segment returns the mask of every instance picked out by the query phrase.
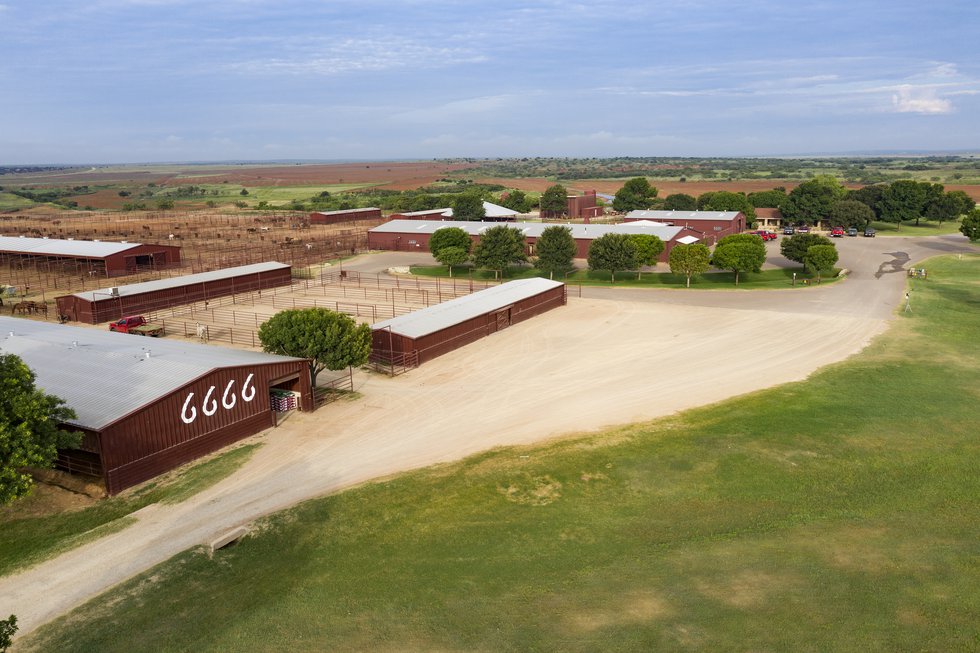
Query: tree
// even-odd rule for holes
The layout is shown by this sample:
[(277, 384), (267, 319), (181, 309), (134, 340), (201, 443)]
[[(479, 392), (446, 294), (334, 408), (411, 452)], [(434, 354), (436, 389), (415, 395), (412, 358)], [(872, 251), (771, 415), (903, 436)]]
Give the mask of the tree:
[(707, 192), (700, 194), (697, 198), (696, 202), (697, 210), (704, 210), (707, 205), (710, 201), (712, 197), (715, 193), (714, 191), (707, 191)]
[(657, 189), (651, 185), (645, 177), (635, 177), (627, 181), (615, 194), (612, 206), (615, 211), (625, 213), (634, 210), (649, 209), (657, 195)]
[(747, 226), (753, 224), (756, 218), (755, 208), (753, 207), (744, 193), (737, 193), (726, 191), (719, 191), (713, 193), (705, 204), (702, 210), (715, 211), (737, 211), (741, 212), (746, 216), (747, 222)]
[(683, 193), (675, 193), (667, 196), (664, 201), (664, 210), (690, 211), (697, 210), (697, 199), (690, 195)]
[(372, 336), (370, 327), (366, 324), (357, 324), (350, 316), (323, 308), (295, 309), (281, 311), (260, 325), (258, 333), (264, 351), (281, 355), (308, 358), (312, 385), (316, 388), (316, 378), (324, 369), (337, 370), (366, 363), (371, 351)]
[(821, 273), (831, 271), (834, 265), (838, 260), (838, 252), (833, 244), (826, 245), (814, 245), (809, 247), (804, 257), (804, 265), (805, 269), (816, 275), (819, 284)]
[(808, 224), (814, 224), (827, 217), (834, 205), (846, 196), (846, 190), (835, 177), (822, 175), (802, 183), (791, 191), (784, 202), (778, 208), (788, 222), (802, 222)]
[(947, 220), (954, 220), (974, 208), (976, 203), (963, 191), (952, 191), (930, 198), (927, 202), (924, 211), (924, 216), (929, 220), (935, 220), (941, 224)]
[(519, 190), (515, 190), (508, 193), (506, 197), (501, 200), (501, 205), (519, 213), (528, 213), (531, 209), (531, 203), (524, 191)]
[(748, 193), (747, 198), (750, 204), (755, 208), (776, 208), (788, 197), (784, 187), (778, 187), (770, 190)]
[(173, 199), (166, 198), (156, 200), (156, 205), (158, 210), (171, 210), (175, 207), (175, 203)]
[(588, 265), (590, 270), (608, 270), (611, 274), (611, 281), (615, 282), (615, 273), (619, 270), (630, 270), (635, 269), (637, 262), (636, 247), (632, 239), (627, 234), (608, 233), (598, 238), (594, 239), (590, 245), (588, 253)]
[(486, 216), (486, 212), (480, 195), (468, 192), (457, 195), (453, 202), (453, 220), (460, 221), (482, 221)]
[(503, 273), (510, 264), (526, 262), (527, 258), (525, 251), (525, 236), (520, 230), (501, 225), (486, 230), (481, 237), (479, 243), (474, 250), (473, 259), (474, 263), (477, 267), (494, 270)]
[(792, 261), (803, 264), (807, 250), (812, 246), (817, 245), (832, 245), (831, 241), (822, 235), (810, 233), (803, 233), (794, 235), (788, 238), (784, 238), (780, 245), (780, 249), (783, 256)]
[(644, 266), (650, 266), (655, 265), (665, 248), (665, 244), (659, 237), (648, 234), (634, 234), (629, 236), (633, 243), (636, 253), (636, 259), (637, 279), (640, 280), (640, 268)]
[(249, 191), (245, 188), (243, 187), (240, 192), (240, 195), (243, 196), (247, 196), (249, 195)]
[(58, 425), (76, 417), (75, 411), (64, 405), (63, 399), (47, 394), (35, 386), (36, 375), (17, 355), (0, 353), (0, 506), (28, 494), (33, 486), (33, 479), (24, 469), (30, 467), (50, 467), (56, 458), (58, 449), (77, 447), (81, 442), (81, 433), (65, 431)]
[(887, 184), (877, 184), (875, 185), (865, 186), (859, 189), (851, 190), (845, 195), (845, 199), (857, 201), (861, 202), (871, 208), (875, 215), (875, 219), (880, 219), (880, 212), (879, 203), (884, 193), (888, 188)]
[(879, 202), (882, 220), (896, 223), (899, 230), (903, 221), (918, 220), (922, 214), (929, 196), (931, 184), (918, 182), (913, 180), (896, 180), (884, 192)]
[(735, 273), (735, 285), (738, 285), (740, 273), (748, 271), (759, 272), (765, 261), (766, 255), (765, 245), (761, 237), (753, 234), (735, 234), (725, 237), (717, 242), (711, 264), (715, 267), (731, 271)]
[(974, 208), (963, 218), (960, 228), (961, 233), (967, 237), (972, 242), (980, 241), (980, 209)]
[(16, 616), (11, 614), (9, 618), (4, 620), (0, 620), (0, 653), (5, 653), (12, 643), (12, 639), (18, 628)]
[(452, 267), (465, 263), (469, 259), (469, 254), (467, 250), (463, 248), (454, 246), (444, 247), (437, 252), (434, 256), (439, 263), (448, 267), (450, 277), (452, 277)]
[(552, 225), (544, 229), (536, 242), (537, 258), (535, 262), (535, 268), (549, 273), (549, 278), (553, 278), (555, 273), (562, 275), (574, 269), (573, 259), (577, 251), (577, 247), (570, 228), (560, 225)]
[(702, 243), (694, 243), (690, 244), (679, 244), (674, 246), (669, 255), (669, 263), (672, 274), (684, 274), (686, 278), (686, 285), (689, 289), (691, 277), (705, 272), (710, 267), (711, 254), (710, 249)]
[(873, 210), (862, 202), (846, 199), (840, 201), (833, 206), (828, 217), (831, 222), (834, 226), (855, 227), (867, 227), (875, 217)]
[(438, 254), (442, 249), (451, 247), (463, 249), (468, 255), (472, 247), (472, 239), (468, 233), (463, 229), (459, 227), (441, 227), (433, 232), (429, 240), (429, 249), (433, 256), (438, 260)]
[(542, 214), (548, 214), (555, 217), (559, 217), (567, 214), (568, 208), (568, 192), (566, 188), (558, 183), (545, 190), (540, 199), (540, 210)]

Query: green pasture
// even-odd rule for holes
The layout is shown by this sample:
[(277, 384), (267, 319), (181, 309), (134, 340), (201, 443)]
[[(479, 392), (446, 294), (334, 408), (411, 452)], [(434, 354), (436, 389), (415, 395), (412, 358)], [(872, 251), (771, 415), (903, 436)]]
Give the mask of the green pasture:
[(875, 229), (878, 236), (898, 236), (902, 237), (931, 236), (951, 234), (960, 234), (960, 220), (942, 222), (944, 223), (933, 222), (922, 220), (918, 226), (911, 222), (902, 223), (900, 227), (895, 223), (875, 221), (870, 225)]
[[(41, 517), (18, 518), (12, 510), (0, 510), (0, 529), (3, 533), (0, 543), (0, 575), (6, 575), (130, 525), (132, 519), (130, 514), (152, 503), (174, 503), (182, 501), (220, 481), (243, 465), (260, 445), (252, 444), (238, 447), (185, 468), (174, 474), (149, 482), (134, 490), (99, 502), (89, 508)], [(32, 501), (30, 497), (21, 501)]]
[(857, 356), (813, 374), (809, 379), (654, 421), (531, 447), (505, 448), (369, 484), (307, 503), (264, 520), (258, 533), (210, 558), (202, 549), (190, 550), (97, 598), (19, 643), (22, 651), (227, 651), (231, 650), (352, 651), (976, 651), (980, 638), (980, 457), (976, 421), (980, 366), (980, 256), (929, 260), (930, 279), (916, 282), (914, 313), (900, 313), (891, 329)]
[(35, 205), (34, 201), (6, 192), (0, 192), (0, 211), (6, 211), (17, 210), (30, 207)]
[[(617, 272), (614, 284), (608, 271), (592, 271), (581, 269), (559, 279), (573, 285), (633, 287), (686, 288), (686, 276), (664, 272), (641, 272), (638, 279), (636, 272)], [(762, 289), (781, 289), (794, 287), (793, 274), (796, 273), (796, 288), (803, 288), (816, 284), (816, 277), (801, 268), (764, 270), (758, 273), (740, 273), (737, 288), (741, 290)], [(729, 272), (711, 271), (703, 275), (691, 278), (690, 289), (735, 289), (734, 273)], [(459, 279), (493, 280), (497, 277), (493, 270), (475, 269), (470, 266), (454, 266), (452, 276)], [(509, 280), (549, 276), (532, 267), (523, 266), (508, 268), (502, 280)], [(450, 276), (447, 266), (411, 266), (410, 270), (413, 275), (446, 278)], [(836, 269), (832, 274), (822, 276), (820, 284), (837, 282)]]

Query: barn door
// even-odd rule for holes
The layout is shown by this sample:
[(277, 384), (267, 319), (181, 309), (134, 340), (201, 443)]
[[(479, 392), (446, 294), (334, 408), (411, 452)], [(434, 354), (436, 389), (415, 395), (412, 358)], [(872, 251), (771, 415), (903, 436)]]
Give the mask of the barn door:
[(511, 307), (507, 307), (496, 312), (491, 316), (491, 332), (501, 331), (511, 325)]

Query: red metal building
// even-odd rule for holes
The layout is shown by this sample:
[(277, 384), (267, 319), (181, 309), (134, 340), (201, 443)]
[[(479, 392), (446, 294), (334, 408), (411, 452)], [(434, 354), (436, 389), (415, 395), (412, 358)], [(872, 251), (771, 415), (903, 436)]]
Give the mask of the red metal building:
[(59, 466), (67, 470), (103, 476), (109, 494), (113, 494), (238, 440), (275, 425), (271, 390), (293, 393), (300, 410), (312, 411), (314, 407), (308, 360), (171, 340), (153, 340), (105, 331), (0, 316), (0, 352), (18, 355), (36, 374), (36, 386), (63, 399), (78, 416), (65, 426), (82, 431), (84, 438), (79, 449), (59, 452)]
[(746, 218), (741, 212), (733, 211), (672, 211), (650, 210), (635, 210), (628, 213), (623, 219), (624, 224), (636, 221), (651, 221), (673, 226), (680, 226), (696, 235), (700, 234), (702, 240), (705, 244), (713, 245), (722, 237), (743, 232), (746, 227)]
[(382, 220), (382, 212), (380, 208), (371, 207), (364, 208), (340, 210), (321, 212), (313, 212), (309, 214), (310, 222), (314, 224), (333, 224), (364, 221), (378, 221)]
[(141, 269), (163, 269), (180, 264), (180, 250), (179, 246), (117, 242), (0, 236), (0, 262), (7, 263), (17, 261), (35, 265), (56, 264), (71, 265), (73, 270), (85, 270), (109, 277), (129, 274)]
[(208, 272), (77, 293), (56, 298), (59, 314), (66, 316), (71, 320), (95, 324), (120, 318), (127, 315), (135, 315), (239, 293), (287, 285), (291, 284), (291, 265), (274, 262), (267, 262)]

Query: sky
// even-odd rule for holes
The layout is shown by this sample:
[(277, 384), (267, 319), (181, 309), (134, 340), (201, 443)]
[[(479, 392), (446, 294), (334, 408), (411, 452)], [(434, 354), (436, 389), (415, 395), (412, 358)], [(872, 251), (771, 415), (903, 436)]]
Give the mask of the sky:
[(754, 156), (899, 151), (980, 151), (980, 3), (975, 0), (668, 1), (445, 0), (0, 0), (0, 165), (304, 159), (359, 160), (548, 156)]

